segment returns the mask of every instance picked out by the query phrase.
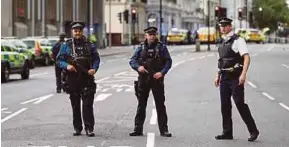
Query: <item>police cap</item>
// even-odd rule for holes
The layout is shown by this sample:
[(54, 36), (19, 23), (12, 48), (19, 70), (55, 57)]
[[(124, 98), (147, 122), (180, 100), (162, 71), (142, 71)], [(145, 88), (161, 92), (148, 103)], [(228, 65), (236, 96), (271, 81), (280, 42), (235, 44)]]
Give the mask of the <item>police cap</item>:
[(71, 29), (83, 29), (85, 25), (85, 23), (80, 21), (75, 21), (70, 24)]
[(145, 29), (144, 28), (144, 32), (150, 34), (156, 34), (158, 30), (156, 27), (149, 27)]
[(61, 32), (57, 35), (59, 35), (59, 37), (65, 37), (67, 35), (63, 32)]
[(232, 20), (232, 19), (225, 17), (224, 17), (219, 20), (219, 24), (222, 26), (225, 26), (231, 24)]

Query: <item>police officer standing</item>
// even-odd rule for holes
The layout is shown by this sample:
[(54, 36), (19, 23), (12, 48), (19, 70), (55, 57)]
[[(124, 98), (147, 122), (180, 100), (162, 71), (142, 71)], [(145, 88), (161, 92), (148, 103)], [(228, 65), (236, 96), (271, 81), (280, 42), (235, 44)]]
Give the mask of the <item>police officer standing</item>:
[(55, 62), (55, 68), (56, 84), (56, 89), (57, 93), (60, 93), (62, 88), (63, 88), (61, 81), (62, 76), (61, 73), (62, 75), (62, 70), (59, 66), (59, 65), (56, 61), (56, 57), (59, 52), (61, 45), (64, 43), (65, 33), (61, 32), (60, 34), (59, 32), (59, 41), (54, 45), (52, 49), (53, 57), (53, 58)]
[(138, 81), (135, 81), (135, 85), (136, 93), (138, 101), (138, 106), (135, 118), (135, 127), (133, 132), (128, 135), (133, 136), (143, 136), (143, 126), (145, 119), (147, 102), (151, 88), (153, 93), (157, 112), (159, 129), (161, 136), (168, 137), (172, 137), (171, 133), (169, 133), (167, 123), (167, 116), (165, 104), (164, 85), (164, 77), (171, 67), (172, 60), (168, 51), (165, 45), (158, 41), (156, 37), (157, 29), (156, 27), (150, 27), (145, 30), (146, 40), (137, 47), (129, 63), (132, 68), (133, 69), (138, 72), (139, 76), (138, 77)]
[(93, 111), (94, 95), (96, 91), (96, 84), (94, 81), (94, 75), (99, 67), (100, 60), (99, 55), (95, 47), (83, 34), (84, 22), (72, 22), (71, 26), (73, 38), (67, 41), (62, 45), (59, 53), (57, 57), (59, 61), (60, 67), (67, 70), (68, 93), (70, 94), (70, 98), (73, 112), (73, 124), (75, 131), (74, 136), (80, 136), (83, 128), (82, 124), (81, 109), (80, 103), (82, 99), (82, 112), (86, 135), (90, 137), (95, 136), (94, 131), (94, 124), (95, 124)]
[(231, 19), (227, 18), (222, 18), (220, 21), (220, 29), (222, 34), (222, 40), (220, 45), (218, 49), (219, 56), (218, 67), (220, 69), (216, 77), (215, 82), (215, 86), (220, 86), (221, 106), (223, 129), (222, 134), (215, 137), (217, 140), (228, 139), (233, 139), (232, 115), (231, 108), (232, 110), (231, 100), (231, 96), (232, 96), (238, 110), (249, 131), (250, 135), (247, 141), (254, 141), (258, 138), (259, 132), (257, 128), (248, 106), (244, 101), (244, 85), (246, 78), (246, 76), (250, 62), (250, 58), (246, 44), (243, 38), (240, 37), (232, 31)]

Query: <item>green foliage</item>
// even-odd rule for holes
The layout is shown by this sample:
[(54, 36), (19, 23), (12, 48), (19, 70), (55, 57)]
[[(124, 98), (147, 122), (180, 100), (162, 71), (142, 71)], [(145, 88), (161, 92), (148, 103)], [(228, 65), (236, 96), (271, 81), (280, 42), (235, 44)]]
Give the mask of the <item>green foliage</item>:
[[(253, 6), (254, 22), (253, 22), (255, 26), (257, 26), (260, 28), (269, 27), (271, 31), (272, 30), (276, 30), (278, 27), (278, 22), (287, 23), (288, 25), (289, 21), (289, 9), (286, 3), (286, 0), (253, 0)], [(259, 10), (259, 8), (262, 8), (262, 11)]]

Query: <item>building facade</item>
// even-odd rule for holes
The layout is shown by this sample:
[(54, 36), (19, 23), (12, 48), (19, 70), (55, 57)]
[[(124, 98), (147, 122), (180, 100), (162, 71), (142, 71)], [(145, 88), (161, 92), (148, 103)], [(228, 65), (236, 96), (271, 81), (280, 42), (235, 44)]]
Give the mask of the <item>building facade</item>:
[[(139, 40), (143, 40), (144, 36), (143, 29), (147, 28), (146, 21), (146, 1), (144, 0), (105, 0), (105, 20), (107, 36), (108, 40), (110, 39), (110, 35), (111, 35), (112, 45), (117, 45), (130, 44), (132, 43), (134, 39)], [(129, 10), (128, 17), (128, 22), (125, 21), (124, 11)], [(136, 14), (136, 21), (132, 21), (131, 15), (133, 10)]]
[[(104, 19), (104, 8), (103, 10), (104, 5), (103, 1), (97, 0), (90, 0), (90, 4), (88, 4), (88, 0), (4, 0), (0, 2), (2, 3), (1, 12), (2, 21), (1, 29), (3, 30), (1, 36), (16, 36), (20, 38), (31, 36), (57, 36), (59, 32), (63, 31), (67, 33), (68, 36), (70, 36), (70, 31), (69, 24), (73, 21), (78, 20), (83, 21), (87, 23), (87, 20), (90, 20), (90, 24), (93, 24), (91, 30), (96, 34), (99, 47), (104, 47), (105, 45), (104, 38), (105, 40)], [(90, 8), (90, 12), (87, 12), (88, 5)]]

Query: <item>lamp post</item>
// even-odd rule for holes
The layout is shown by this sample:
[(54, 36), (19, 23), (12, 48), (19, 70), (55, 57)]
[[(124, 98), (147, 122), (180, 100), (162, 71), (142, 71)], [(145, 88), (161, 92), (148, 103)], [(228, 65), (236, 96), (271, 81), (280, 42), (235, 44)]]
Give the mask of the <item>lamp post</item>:
[[(261, 14), (261, 20), (260, 18), (261, 22), (264, 20), (263, 19), (263, 8), (262, 7), (258, 7), (260, 8), (258, 9)], [(260, 23), (259, 27), (261, 27), (261, 25), (262, 23)]]

